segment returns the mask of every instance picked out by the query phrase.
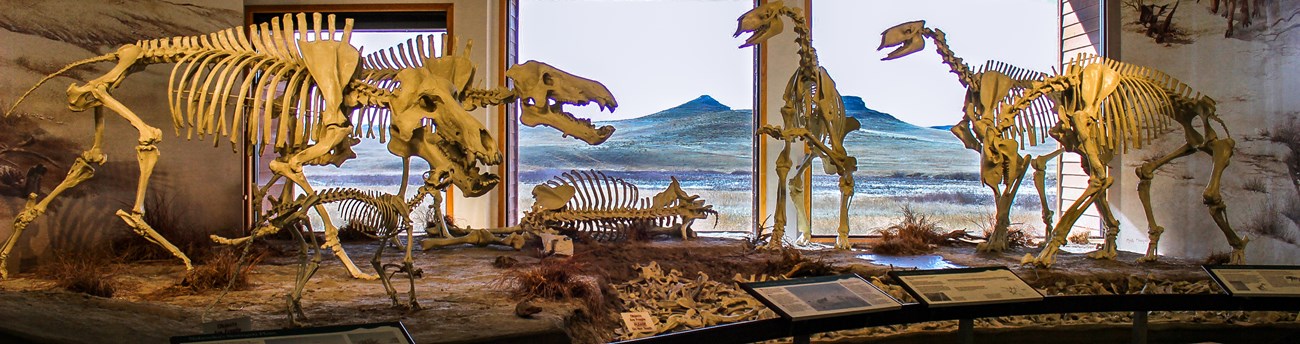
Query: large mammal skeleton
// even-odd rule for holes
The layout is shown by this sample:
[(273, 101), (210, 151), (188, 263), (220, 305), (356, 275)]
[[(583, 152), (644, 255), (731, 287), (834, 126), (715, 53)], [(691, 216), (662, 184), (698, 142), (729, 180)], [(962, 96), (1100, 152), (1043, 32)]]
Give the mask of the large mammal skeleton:
[[(847, 154), (843, 142), (847, 134), (860, 128), (860, 123), (854, 118), (846, 116), (841, 97), (827, 71), (819, 65), (815, 50), (812, 46), (809, 28), (801, 9), (785, 6), (780, 0), (759, 6), (741, 16), (738, 20), (737, 36), (743, 33), (753, 33), (740, 48), (762, 43), (783, 31), (782, 16), (789, 18), (794, 23), (795, 41), (799, 46), (799, 64), (787, 85), (783, 95), (784, 105), (780, 110), (783, 121), (782, 126), (768, 125), (758, 129), (758, 135), (767, 135), (784, 143), (776, 161), (778, 183), (773, 232), (768, 246), (775, 249), (782, 246), (786, 222), (787, 182), (789, 195), (798, 210), (797, 225), (802, 234), (799, 241), (806, 242), (811, 239), (811, 226), (807, 214), (810, 204), (804, 195), (803, 176), (812, 165), (812, 158), (821, 158), (826, 174), (838, 174), (838, 185), (841, 195), (836, 249), (849, 249), (848, 207), (854, 192), (853, 172), (857, 170), (856, 158)], [(803, 140), (811, 151), (797, 166), (790, 158), (791, 142)], [(796, 167), (795, 172), (790, 178), (791, 167)]]
[[(134, 231), (162, 247), (191, 267), (189, 258), (142, 220), (145, 190), (159, 154), (156, 144), (161, 141), (161, 130), (148, 124), (110, 94), (128, 75), (150, 64), (175, 63), (168, 88), (173, 127), (179, 133), (229, 137), (231, 144), (253, 146), (246, 154), (261, 154), (268, 145), (279, 157), (268, 165), (275, 176), (259, 190), (259, 197), (282, 177), (307, 194), (314, 192), (302, 172), (303, 165), (341, 164), (353, 156), (354, 128), (364, 121), (388, 121), (389, 151), (404, 160), (404, 178), (409, 172), (409, 158), (418, 156), (430, 164), (424, 184), (440, 191), (453, 184), (468, 197), (482, 196), (500, 181), (496, 175), (479, 172), (479, 164), (500, 164), (502, 156), (489, 132), (468, 112), (476, 107), (523, 100), (522, 122), (527, 125), (548, 125), (593, 144), (605, 141), (613, 131), (612, 127), (597, 128), (562, 111), (564, 104), (583, 105), (593, 102), (612, 110), (617, 104), (604, 86), (531, 60), (506, 72), (516, 85), (514, 89), (479, 90), (471, 88), (475, 67), (466, 54), (454, 54), (455, 39), (447, 40), (442, 57), (433, 58), (432, 44), (426, 51), (423, 44), (369, 55), (363, 60), (358, 49), (349, 44), (352, 20), (346, 20), (342, 32), (337, 31), (332, 14), (324, 27), (321, 14), (313, 14), (313, 25), (308, 26), (305, 14), (298, 14), (296, 27), (302, 34), (295, 40), (293, 16), (286, 15), (267, 24), (249, 26), (245, 37), (242, 26), (202, 36), (153, 39), (125, 45), (112, 53), (78, 61), (45, 78), (33, 88), (77, 66), (99, 62), (117, 63), (107, 74), (68, 89), (69, 108), (74, 111), (94, 110), (95, 124), (92, 147), (77, 158), (65, 179), (40, 201), (33, 195), (15, 219), (14, 230), (0, 253), (0, 277), (8, 276), (3, 264), (24, 229), (41, 214), (59, 194), (94, 176), (94, 166), (107, 160), (101, 149), (104, 127), (103, 107), (107, 107), (137, 128), (140, 175), (134, 207), (117, 213)], [(359, 271), (338, 242), (337, 230), (329, 221), (322, 205), (315, 207), (325, 220), (326, 248), (331, 249), (354, 277), (374, 278)]]
[[(1166, 133), (1163, 129), (1173, 122), (1182, 127), (1186, 143), (1166, 155), (1143, 164), (1135, 170), (1139, 178), (1138, 191), (1148, 223), (1149, 245), (1146, 253), (1139, 261), (1157, 260), (1157, 245), (1164, 228), (1158, 225), (1153, 212), (1150, 195), (1151, 181), (1157, 169), (1178, 158), (1200, 152), (1211, 156), (1213, 165), (1209, 182), (1202, 195), (1211, 216), (1233, 249), (1229, 256), (1230, 263), (1243, 263), (1247, 238), (1238, 235), (1229, 224), (1219, 183), (1233, 153), (1235, 142), (1229, 135), (1227, 127), (1217, 114), (1214, 100), (1194, 91), (1185, 84), (1160, 71), (1096, 56), (1085, 58), (1081, 56), (1068, 63), (1060, 74), (1046, 77), (1033, 83), (1024, 94), (1000, 109), (999, 116), (1010, 115), (1023, 110), (1039, 97), (1050, 97), (1057, 106), (1056, 125), (1047, 133), (1058, 140), (1065, 150), (1080, 154), (1084, 171), (1090, 176), (1088, 186), (1077, 200), (1066, 209), (1053, 231), (1051, 239), (1037, 257), (1027, 255), (1022, 262), (1043, 266), (1051, 266), (1059, 247), (1065, 243), (1069, 230), (1087, 206), (1095, 203), (1107, 229), (1105, 242), (1100, 250), (1088, 254), (1091, 258), (1112, 259), (1117, 255), (1115, 243), (1119, 222), (1110, 209), (1106, 193), (1114, 180), (1107, 174), (1115, 153), (1125, 151), (1132, 145), (1137, 148)], [(1046, 123), (1047, 117), (1025, 122), (999, 122), (997, 132), (1004, 134), (1022, 131), (1024, 123)], [(1214, 127), (1216, 123), (1224, 131), (1221, 137)], [(1200, 130), (1195, 129), (1194, 122), (1200, 122)]]
[[(996, 107), (1006, 96), (1019, 94), (1034, 80), (1046, 74), (993, 61), (977, 68), (970, 67), (950, 49), (944, 31), (927, 27), (924, 21), (913, 21), (897, 25), (882, 32), (882, 42), (878, 50), (898, 46), (882, 60), (890, 60), (906, 56), (924, 49), (925, 39), (932, 39), (943, 62), (948, 65), (966, 91), (962, 119), (949, 130), (968, 148), (981, 154), (981, 182), (992, 190), (996, 207), (994, 228), (987, 241), (978, 245), (977, 250), (982, 252), (1007, 250), (1010, 221), (1010, 210), (1028, 167), (1034, 167), (1033, 177), (1043, 212), (1042, 220), (1050, 232), (1053, 216), (1045, 194), (1046, 163), (1061, 153), (1061, 149), (1032, 159), (1030, 154), (1021, 155), (1018, 150), (1026, 144), (1040, 143), (1031, 134), (1028, 141), (1024, 136), (1005, 137), (996, 132), (998, 122), (1004, 120), (996, 117)], [(1047, 113), (1052, 110), (1045, 97), (1033, 102), (1027, 110), (1033, 113)], [(1024, 126), (1030, 134), (1048, 126), (1043, 122)], [(1007, 123), (1015, 120), (1007, 117)]]

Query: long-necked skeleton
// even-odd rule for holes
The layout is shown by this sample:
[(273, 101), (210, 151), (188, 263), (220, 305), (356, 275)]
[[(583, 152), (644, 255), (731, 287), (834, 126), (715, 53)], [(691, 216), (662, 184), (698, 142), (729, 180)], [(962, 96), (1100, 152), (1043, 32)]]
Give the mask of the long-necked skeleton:
[[(1042, 208), (1042, 219), (1050, 235), (1053, 214), (1048, 204), (1045, 191), (1046, 163), (1061, 153), (1061, 149), (1033, 158), (1028, 154), (1020, 155), (1019, 148), (1039, 143), (1042, 138), (1032, 134), (1050, 125), (1041, 122), (1024, 126), (1029, 136), (1005, 136), (995, 132), (999, 119), (996, 115), (996, 106), (1006, 97), (1019, 94), (1034, 80), (1043, 76), (1042, 72), (1035, 72), (994, 61), (976, 69), (968, 65), (950, 49), (943, 30), (927, 28), (924, 21), (913, 21), (896, 25), (882, 32), (882, 43), (877, 50), (898, 46), (882, 60), (893, 60), (924, 49), (926, 38), (932, 39), (943, 62), (948, 65), (966, 91), (962, 119), (949, 129), (967, 148), (981, 154), (981, 181), (993, 191), (996, 209), (994, 227), (987, 241), (978, 245), (976, 250), (999, 252), (1007, 249), (1010, 220), (1010, 210), (1028, 167), (1034, 167), (1034, 181)], [(1046, 97), (1029, 105), (1028, 112), (1045, 113), (1052, 111)], [(1007, 121), (1013, 121), (1017, 118), (1038, 118), (1016, 114)]]
[[(766, 125), (758, 130), (757, 135), (767, 135), (783, 142), (783, 148), (777, 158), (775, 168), (778, 178), (773, 231), (768, 246), (774, 248), (782, 247), (786, 218), (787, 189), (797, 208), (797, 226), (801, 233), (799, 242), (808, 242), (811, 236), (811, 225), (807, 215), (810, 205), (804, 194), (803, 177), (812, 164), (812, 158), (821, 158), (826, 173), (838, 175), (838, 187), (841, 194), (838, 233), (835, 248), (849, 249), (848, 207), (854, 193), (854, 173), (857, 169), (856, 158), (848, 154), (842, 142), (848, 133), (860, 129), (860, 123), (854, 118), (846, 116), (841, 97), (827, 71), (819, 65), (807, 22), (801, 10), (786, 6), (778, 0), (759, 6), (739, 17), (736, 35), (752, 33), (741, 48), (761, 43), (783, 31), (782, 16), (789, 18), (794, 24), (795, 40), (799, 47), (799, 65), (789, 81), (783, 94), (784, 105), (780, 110), (783, 121), (782, 126)], [(796, 166), (790, 158), (792, 141), (803, 140), (811, 152)], [(793, 177), (789, 177), (792, 166), (796, 168)]]

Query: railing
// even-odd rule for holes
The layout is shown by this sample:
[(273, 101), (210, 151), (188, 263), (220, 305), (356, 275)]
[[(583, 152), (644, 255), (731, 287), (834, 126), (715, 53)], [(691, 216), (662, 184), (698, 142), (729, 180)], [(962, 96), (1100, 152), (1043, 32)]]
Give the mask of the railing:
[(963, 336), (966, 341), (970, 341), (971, 319), (1021, 315), (1108, 312), (1134, 312), (1134, 342), (1145, 342), (1147, 313), (1151, 311), (1300, 311), (1300, 298), (1286, 297), (1236, 297), (1220, 294), (1135, 294), (1123, 295), (1049, 296), (1040, 301), (961, 306), (931, 307), (915, 303), (903, 305), (901, 309), (874, 313), (856, 314), (793, 322), (783, 318), (776, 318), (735, 323), (665, 334), (621, 342), (642, 344), (655, 343), (744, 343), (791, 337), (797, 342), (805, 342), (810, 335), (817, 333), (880, 326), (948, 320), (962, 320), (961, 328), (968, 332)]

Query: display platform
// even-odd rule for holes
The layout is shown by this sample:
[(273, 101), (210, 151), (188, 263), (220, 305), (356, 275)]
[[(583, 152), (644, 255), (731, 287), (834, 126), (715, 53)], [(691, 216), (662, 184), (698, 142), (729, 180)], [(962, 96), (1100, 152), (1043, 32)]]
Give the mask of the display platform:
[[(307, 327), (394, 321), (402, 321), (417, 343), (476, 342), (513, 343), (594, 342), (620, 340), (613, 335), (622, 325), (616, 290), (610, 290), (602, 304), (607, 313), (593, 317), (583, 309), (585, 300), (552, 301), (538, 298), (529, 302), (540, 311), (525, 319), (515, 314), (520, 302), (501, 286), (508, 271), (536, 266), (541, 262), (534, 251), (467, 246), (416, 253), (415, 264), (425, 275), (417, 281), (417, 297), (422, 309), (414, 312), (393, 308), (379, 281), (350, 279), (336, 259), (325, 259), (302, 298)], [(166, 291), (183, 277), (183, 267), (166, 260), (122, 264), (112, 279), (120, 287), (112, 299), (62, 291), (39, 272), (27, 271), (0, 282), (0, 318), (8, 319), (0, 328), (0, 339), (34, 343), (76, 343), (103, 342), (104, 338), (137, 339), (118, 342), (166, 342), (170, 337), (202, 333), (202, 323), (248, 316), (255, 331), (283, 328), (285, 319), (285, 299), (298, 267), (291, 243), (276, 247), (284, 252), (267, 256), (250, 274), (253, 285), (249, 290), (233, 291), (217, 300), (220, 291), (186, 294)], [(915, 302), (899, 285), (888, 282), (887, 271), (908, 268), (859, 259), (865, 251), (803, 250), (799, 261), (779, 251), (755, 250), (740, 240), (703, 238), (690, 241), (670, 240), (603, 244), (577, 243), (574, 262), (584, 267), (576, 275), (610, 287), (642, 278), (633, 265), (657, 262), (666, 273), (676, 269), (681, 281), (717, 283), (739, 289), (733, 282), (738, 274), (743, 280), (762, 275), (816, 273), (798, 262), (821, 261), (832, 267), (835, 274), (855, 273), (906, 304)], [(1095, 261), (1074, 253), (1062, 253), (1054, 270), (1019, 268), (1014, 264), (1029, 248), (997, 255), (976, 254), (971, 247), (939, 247), (934, 254), (956, 266), (1006, 265), (1046, 296), (1153, 293), (1184, 294), (1214, 294), (1220, 292), (1199, 264), (1173, 258), (1150, 264), (1132, 263), (1139, 255), (1125, 252), (1115, 261)], [(1043, 323), (1067, 332), (1073, 326), (1129, 326), (1127, 313), (1047, 314), (1032, 316), (975, 319), (978, 331), (1045, 331)], [(1151, 315), (1152, 329), (1173, 324), (1195, 324), (1199, 328), (1251, 322), (1255, 327), (1292, 324), (1296, 313), (1236, 312), (1166, 312)], [(955, 331), (956, 320), (863, 328), (819, 334), (813, 340), (851, 340), (916, 337)], [(375, 244), (355, 241), (344, 245), (359, 262), (369, 261)], [(100, 324), (73, 331), (51, 329), (69, 318)], [(499, 256), (517, 260), (515, 268), (493, 267)], [(405, 297), (405, 278), (394, 278), (399, 294)], [(385, 262), (398, 260), (398, 253), (386, 249)], [(705, 326), (683, 326), (671, 332), (687, 331)], [(775, 313), (759, 319), (777, 319)]]

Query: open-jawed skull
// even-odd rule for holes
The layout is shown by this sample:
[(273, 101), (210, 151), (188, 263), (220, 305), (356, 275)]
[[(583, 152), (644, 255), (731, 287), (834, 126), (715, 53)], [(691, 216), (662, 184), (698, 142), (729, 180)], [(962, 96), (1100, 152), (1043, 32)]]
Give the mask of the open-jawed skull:
[(607, 88), (598, 82), (570, 74), (544, 63), (530, 60), (522, 64), (514, 66), (507, 71), (506, 76), (514, 82), (515, 91), (522, 104), (521, 123), (530, 127), (544, 125), (552, 127), (562, 132), (566, 136), (572, 136), (594, 146), (608, 139), (616, 131), (614, 127), (607, 125), (596, 128), (589, 119), (580, 119), (563, 109), (564, 105), (582, 106), (594, 103), (602, 110), (608, 109), (612, 112), (617, 106), (617, 102)]
[(897, 46), (898, 48), (891, 52), (881, 60), (890, 60), (902, 57), (924, 49), (925, 45), (925, 39), (923, 35), (925, 28), (925, 20), (919, 20), (898, 24), (882, 32), (882, 40), (880, 45), (877, 50), (882, 50), (888, 48)]

